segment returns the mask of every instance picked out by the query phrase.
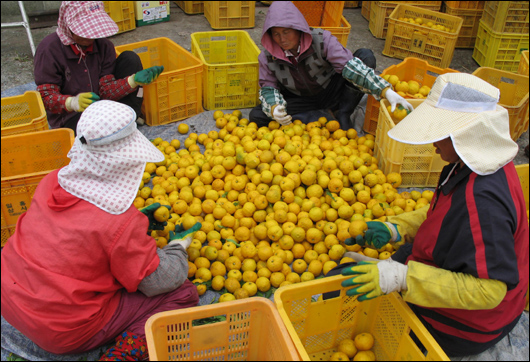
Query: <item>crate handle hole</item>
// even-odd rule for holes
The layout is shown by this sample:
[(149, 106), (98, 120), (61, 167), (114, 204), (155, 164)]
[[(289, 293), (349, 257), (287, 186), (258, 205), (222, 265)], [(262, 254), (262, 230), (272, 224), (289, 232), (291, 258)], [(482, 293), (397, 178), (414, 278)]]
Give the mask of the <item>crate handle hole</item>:
[(409, 335), (412, 340), (413, 341), (424, 356), (427, 356), (428, 352), (426, 348), (415, 334), (412, 329), (409, 331)]
[(193, 326), (198, 326), (223, 322), (227, 321), (226, 320), (226, 315), (220, 315), (216, 316), (213, 316), (199, 319), (195, 319), (191, 322)]
[(440, 74), (434, 72), (429, 70), (427, 70), (427, 74), (434, 77), (438, 77)]
[(144, 46), (139, 48), (133, 49), (133, 52), (137, 54), (142, 53), (144, 53), (148, 51), (148, 47), (146, 46)]
[(212, 41), (226, 41), (226, 36), (214, 36), (209, 39)]
[(515, 80), (510, 78), (502, 77), (501, 76), (501, 80), (500, 78), (501, 82), (502, 82), (510, 84), (515, 84)]

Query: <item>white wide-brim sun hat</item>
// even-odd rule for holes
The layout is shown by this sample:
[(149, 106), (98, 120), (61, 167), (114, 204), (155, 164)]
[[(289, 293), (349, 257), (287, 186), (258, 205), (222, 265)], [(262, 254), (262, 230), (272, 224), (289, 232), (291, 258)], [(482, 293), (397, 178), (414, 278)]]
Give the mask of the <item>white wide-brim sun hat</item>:
[(136, 121), (136, 113), (131, 107), (117, 102), (106, 100), (101, 100), (90, 105), (82, 114), (77, 127), (77, 134), (74, 144), (68, 154), (71, 162), (59, 171), (58, 178), (59, 184), (68, 192), (112, 214), (120, 214), (126, 211), (132, 204), (137, 194), (147, 162), (160, 162), (165, 160), (164, 154), (159, 150), (143, 135), (137, 130)]
[(474, 172), (480, 175), (486, 175), (494, 173), (513, 159), (518, 151), (518, 145), (511, 139), (510, 132), (508, 111), (498, 104), (500, 93), (498, 88), (473, 75), (464, 73), (449, 73), (438, 77), (424, 102), (388, 132), (389, 137), (399, 142), (411, 144), (425, 144), (432, 143), (451, 137), (456, 152), (464, 163)]

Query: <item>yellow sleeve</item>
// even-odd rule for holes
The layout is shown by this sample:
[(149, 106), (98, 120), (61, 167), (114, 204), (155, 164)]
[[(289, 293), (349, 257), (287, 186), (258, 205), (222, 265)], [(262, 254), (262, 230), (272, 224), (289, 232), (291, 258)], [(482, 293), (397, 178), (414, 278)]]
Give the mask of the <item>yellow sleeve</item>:
[(469, 274), (453, 272), (444, 269), (438, 268), (417, 262), (412, 261), (408, 263), (408, 270), (406, 279), (407, 283), (407, 291), (402, 292), (403, 299), (407, 302), (425, 307), (438, 308), (448, 308), (472, 310), (492, 309), (499, 305), (506, 295), (507, 287), (505, 283), (497, 280), (477, 278)]
[(401, 236), (401, 241), (396, 244), (412, 243), (415, 236), (420, 226), (425, 220), (429, 209), (429, 204), (419, 209), (409, 212), (401, 213), (403, 214), (388, 217), (386, 221), (397, 225), (398, 232)]

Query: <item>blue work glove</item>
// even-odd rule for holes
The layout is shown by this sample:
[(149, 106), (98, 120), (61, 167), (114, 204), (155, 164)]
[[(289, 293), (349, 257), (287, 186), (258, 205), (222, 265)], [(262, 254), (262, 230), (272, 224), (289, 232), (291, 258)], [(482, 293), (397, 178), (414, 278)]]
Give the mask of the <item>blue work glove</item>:
[(387, 259), (380, 262), (362, 261), (353, 266), (342, 269), (342, 275), (347, 276), (353, 276), (355, 277), (343, 281), (341, 285), (346, 288), (356, 286), (345, 293), (349, 296), (358, 296), (359, 301), (369, 300), (377, 297), (397, 291), (407, 290), (406, 278), (408, 269), (406, 265), (396, 262), (391, 259)]
[(84, 93), (80, 93), (76, 96), (67, 98), (65, 106), (68, 110), (78, 112), (82, 112), (90, 105), (101, 98), (98, 95), (92, 92), (86, 92)]
[(368, 221), (367, 224), (368, 228), (364, 235), (359, 235), (354, 238), (349, 238), (345, 240), (345, 245), (350, 245), (357, 244), (361, 246), (370, 246), (376, 249), (379, 249), (385, 245), (390, 242), (396, 242), (401, 240), (401, 236), (397, 229), (397, 225), (388, 222), (376, 221)]
[(201, 229), (202, 225), (199, 221), (192, 226), (192, 227), (187, 230), (184, 230), (183, 225), (179, 224), (175, 226), (175, 231), (169, 231), (169, 245), (178, 244), (182, 245), (186, 251), (188, 249), (193, 239), (194, 234)]
[(164, 68), (163, 66), (154, 66), (149, 68), (142, 70), (138, 72), (134, 75), (134, 82), (138, 85), (147, 85), (151, 83), (158, 78), (159, 75), (163, 72)]
[[(149, 230), (163, 230), (164, 228), (167, 224), (167, 222), (160, 222), (155, 219), (153, 214), (158, 208), (162, 206), (160, 203), (154, 203), (150, 205), (138, 210), (148, 217), (149, 221)], [(162, 205), (166, 207), (171, 211), (171, 207), (168, 205)]]

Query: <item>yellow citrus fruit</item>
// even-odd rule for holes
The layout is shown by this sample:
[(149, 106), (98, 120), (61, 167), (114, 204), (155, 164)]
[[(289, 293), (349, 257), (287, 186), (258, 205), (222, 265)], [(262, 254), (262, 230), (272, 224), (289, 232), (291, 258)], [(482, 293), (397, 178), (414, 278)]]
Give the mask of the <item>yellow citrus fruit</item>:
[(240, 282), (236, 279), (230, 277), (225, 280), (225, 284), (224, 285), (226, 289), (229, 293), (234, 293), (237, 289), (241, 288)]
[(301, 282), (304, 282), (314, 280), (315, 278), (314, 274), (308, 271), (303, 273), (302, 272), (301, 278)]
[(219, 303), (231, 301), (236, 300), (235, 296), (233, 294), (229, 293), (224, 293), (226, 294), (221, 295), (218, 301)]
[(224, 288), (225, 278), (222, 276), (218, 275), (218, 276), (213, 277), (211, 285), (214, 290), (218, 291)]
[(247, 282), (243, 284), (242, 288), (247, 291), (247, 292), (249, 296), (250, 297), (254, 296), (257, 292), (257, 287), (255, 283), (251, 282)]
[(258, 289), (262, 292), (266, 292), (271, 288), (271, 284), (269, 279), (265, 277), (259, 277), (256, 281), (256, 285)]
[(267, 268), (272, 272), (278, 272), (282, 270), (283, 266), (283, 261), (281, 257), (277, 256), (271, 256), (267, 261)]
[(375, 355), (372, 351), (368, 350), (369, 351), (359, 351), (355, 356), (353, 359), (353, 361), (375, 361), (376, 359)]
[(161, 222), (166, 222), (169, 218), (170, 215), (169, 210), (167, 207), (163, 206), (160, 206), (153, 214), (153, 215), (156, 221)]
[(181, 123), (178, 127), (178, 132), (182, 134), (184, 134), (188, 133), (189, 130), (189, 126), (186, 124), (185, 123)]
[(326, 261), (323, 266), (323, 274), (326, 275), (327, 275), (328, 272), (337, 266), (337, 263), (334, 261), (329, 260), (331, 261)]
[(350, 360), (348, 356), (344, 353), (339, 351), (334, 353), (333, 354), (329, 360), (330, 361), (348, 361)]
[(302, 259), (298, 259), (294, 261), (292, 265), (293, 271), (299, 274), (300, 274), (304, 273), (307, 269), (308, 265), (306, 261)]
[(345, 339), (339, 343), (338, 350), (338, 351), (343, 353), (346, 354), (349, 359), (353, 358), (357, 352), (357, 349), (353, 340), (351, 339)]
[(283, 283), (285, 280), (285, 276), (283, 273), (279, 272), (276, 272), (272, 273), (270, 278), (270, 282), (273, 287), (278, 288), (282, 282)]
[(368, 229), (367, 223), (363, 220), (355, 220), (350, 223), (349, 230), (348, 230), (352, 238), (354, 238), (360, 235), (364, 236), (365, 231)]
[(369, 333), (365, 332), (366, 333), (361, 333), (355, 336), (354, 342), (356, 347), (359, 351), (366, 351), (370, 350), (373, 346), (374, 342), (374, 340), (373, 336)]

